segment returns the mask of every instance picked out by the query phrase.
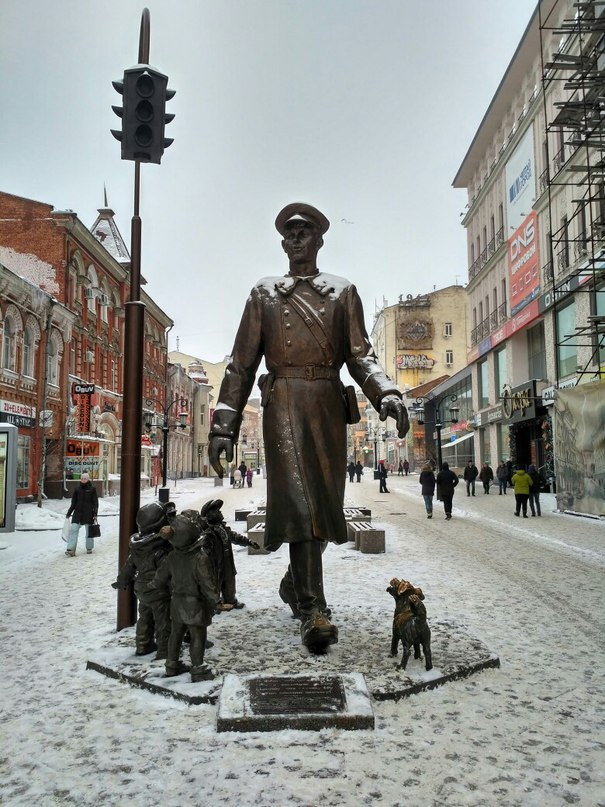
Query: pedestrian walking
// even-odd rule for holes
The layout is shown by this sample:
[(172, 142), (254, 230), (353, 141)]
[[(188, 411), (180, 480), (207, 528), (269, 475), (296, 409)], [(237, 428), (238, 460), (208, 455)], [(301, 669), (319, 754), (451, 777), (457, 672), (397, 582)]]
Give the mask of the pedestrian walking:
[(424, 501), (428, 519), (431, 519), (433, 514), (433, 499), (436, 482), (435, 475), (430, 464), (426, 463), (423, 467), (420, 474), (419, 481), (421, 485), (421, 491)]
[(350, 482), (354, 482), (355, 471), (356, 467), (354, 463), (352, 461), (348, 464), (347, 469), (347, 471), (349, 475), (349, 480)]
[(398, 475), (400, 475), (400, 476), (404, 474), (404, 469), (403, 462), (400, 458), (398, 466)]
[(66, 514), (67, 519), (72, 517), (71, 526), (65, 555), (69, 557), (75, 556), (80, 528), (85, 525), (86, 533), (85, 543), (87, 554), (91, 554), (94, 548), (94, 539), (90, 534), (90, 526), (96, 521), (98, 510), (98, 495), (87, 473), (82, 473), (79, 486), (74, 490), (70, 506)]
[(493, 471), (487, 462), (483, 462), (479, 477), (483, 486), (484, 494), (489, 494), (490, 485), (494, 477)]
[(407, 458), (404, 461), (403, 466), (405, 475), (407, 476), (409, 473), (410, 468), (410, 464)]
[(528, 473), (522, 468), (518, 468), (512, 476), (512, 480), (516, 502), (516, 509), (514, 515), (518, 517), (522, 509), (523, 518), (527, 518), (527, 506), (530, 490), (533, 484), (532, 480)]
[(246, 472), (246, 477), (247, 485), (250, 489), (252, 486), (253, 476), (253, 472), (251, 467), (249, 467)]
[(436, 477), (437, 494), (437, 498), (442, 501), (444, 505), (445, 519), (449, 521), (452, 517), (452, 505), (455, 487), (458, 485), (459, 480), (456, 474), (450, 470), (448, 462), (443, 462), (440, 470)]
[(358, 462), (355, 466), (356, 481), (361, 483), (361, 477), (363, 473), (363, 468), (362, 463)]
[(469, 460), (464, 470), (463, 477), (466, 483), (467, 496), (475, 496), (475, 481), (478, 475), (478, 469), (471, 459)]
[(506, 465), (503, 460), (499, 464), (496, 471), (496, 476), (498, 481), (499, 491), (499, 495), (506, 495), (508, 482), (508, 469)]
[(544, 478), (534, 464), (530, 464), (528, 470), (528, 474), (532, 480), (532, 485), (529, 494), (529, 501), (532, 517), (541, 516), (540, 495), (541, 488), (544, 483)]
[(379, 493), (389, 493), (389, 492), (386, 486), (386, 481), (388, 474), (387, 469), (385, 465), (384, 460), (380, 460), (378, 468), (379, 488)]

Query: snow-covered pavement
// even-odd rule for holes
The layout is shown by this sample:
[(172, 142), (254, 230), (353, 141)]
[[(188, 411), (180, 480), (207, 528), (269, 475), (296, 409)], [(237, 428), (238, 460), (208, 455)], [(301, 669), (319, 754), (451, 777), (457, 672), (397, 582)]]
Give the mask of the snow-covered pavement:
[[(2, 745), (0, 771), (1, 805), (239, 805), (493, 805), (605, 805), (605, 642), (605, 522), (554, 513), (554, 496), (542, 496), (542, 518), (515, 519), (513, 495), (482, 494), (467, 498), (462, 483), (456, 490), (453, 521), (445, 522), (439, 502), (433, 519), (427, 521), (417, 476), (389, 478), (389, 494), (378, 494), (378, 482), (347, 483), (345, 504), (371, 507), (373, 521), (386, 529), (387, 553), (369, 556), (331, 545), (325, 553), (326, 592), (340, 630), (340, 642), (317, 664), (323, 670), (356, 648), (356, 611), (369, 611), (383, 640), (359, 652), (361, 674), (365, 652), (383, 655), (385, 667), (396, 671), (389, 652), (392, 600), (384, 590), (393, 575), (422, 586), (430, 620), (456, 621), (498, 654), (502, 666), (398, 702), (375, 701), (376, 730), (216, 734), (214, 705), (190, 706), (124, 685), (85, 668), (87, 660), (115, 635), (116, 593), (110, 586), (117, 569), (118, 499), (101, 500), (101, 536), (92, 555), (85, 555), (82, 539), (75, 558), (65, 558), (60, 530), (68, 501), (18, 507), (18, 532), (0, 536), (0, 600), (2, 611)], [(221, 621), (258, 614), (258, 631), (289, 631), (302, 668), (310, 663), (276, 591), (288, 557), (284, 549), (264, 557), (237, 550), (238, 592), (247, 610), (218, 616)], [(172, 493), (178, 509), (199, 506), (210, 498), (223, 498), (225, 516), (265, 500), (265, 483), (256, 475), (252, 489), (215, 488), (210, 480), (181, 480)], [(258, 672), (272, 669), (276, 660), (258, 658)], [(243, 633), (239, 639), (248, 654), (252, 637)], [(407, 672), (419, 672), (419, 662), (411, 662)], [(433, 660), (438, 665), (439, 645), (433, 646)]]

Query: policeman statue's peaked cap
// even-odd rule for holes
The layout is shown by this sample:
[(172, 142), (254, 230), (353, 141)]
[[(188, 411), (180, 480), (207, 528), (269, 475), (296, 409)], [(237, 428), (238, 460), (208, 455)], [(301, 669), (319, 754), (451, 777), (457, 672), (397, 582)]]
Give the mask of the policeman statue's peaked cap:
[(281, 235), (285, 235), (286, 228), (289, 223), (295, 221), (304, 221), (311, 224), (317, 228), (322, 235), (328, 230), (330, 223), (326, 216), (314, 207), (302, 202), (296, 202), (285, 206), (280, 212), (277, 217), (275, 223), (276, 228)]

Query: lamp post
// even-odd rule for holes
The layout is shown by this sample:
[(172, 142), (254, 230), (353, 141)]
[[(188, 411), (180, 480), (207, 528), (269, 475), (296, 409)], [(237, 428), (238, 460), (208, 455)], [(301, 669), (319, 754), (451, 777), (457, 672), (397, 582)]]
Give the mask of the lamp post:
[[(159, 406), (162, 416), (162, 423), (156, 423), (156, 413), (152, 411), (146, 411), (144, 415), (146, 428), (151, 428), (155, 425), (162, 429), (163, 436), (162, 461), (162, 486), (158, 492), (158, 498), (160, 502), (165, 503), (169, 501), (169, 490), (167, 486), (167, 477), (168, 435), (170, 428), (169, 416), (171, 408), (180, 403), (181, 410), (185, 410), (187, 406), (187, 402), (185, 399), (176, 397), (165, 406), (162, 401), (150, 398), (146, 399), (145, 403), (148, 408), (154, 405)], [(185, 429), (187, 426), (188, 411), (180, 411), (178, 417), (180, 418), (178, 423), (173, 424), (173, 428), (178, 428)]]
[[(442, 396), (421, 396), (417, 397), (414, 404), (411, 408), (412, 413), (416, 415), (417, 420), (420, 425), (424, 424), (425, 407), (424, 402), (431, 404), (433, 409), (435, 418), (434, 425), (437, 437), (437, 448), (438, 470), (440, 470), (442, 465), (442, 455), (441, 432), (444, 423), (458, 423), (458, 418), (459, 408), (456, 404), (457, 399), (457, 395), (453, 394), (446, 394)], [(448, 421), (442, 417), (441, 409), (442, 405), (446, 400), (450, 400), (448, 409), (450, 417)]]

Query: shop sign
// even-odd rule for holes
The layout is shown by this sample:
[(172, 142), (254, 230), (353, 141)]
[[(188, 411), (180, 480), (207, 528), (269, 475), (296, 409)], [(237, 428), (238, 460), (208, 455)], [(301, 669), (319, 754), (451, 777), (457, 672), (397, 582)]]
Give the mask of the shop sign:
[(576, 379), (573, 378), (559, 383), (558, 387), (550, 386), (543, 389), (542, 394), (542, 406), (551, 406), (554, 402), (556, 389), (562, 389), (576, 386)]
[(0, 421), (14, 425), (18, 427), (32, 427), (36, 425), (36, 408), (19, 402), (5, 401), (0, 400)]
[(516, 422), (525, 419), (531, 419), (535, 417), (535, 383), (532, 381), (515, 388), (511, 388), (508, 384), (504, 386), (502, 401), (502, 410), (504, 419), (510, 422)]
[(95, 392), (95, 384), (89, 384), (74, 382), (72, 385), (72, 395), (93, 395)]
[(97, 441), (69, 439), (66, 444), (65, 465), (66, 472), (77, 473), (88, 473), (93, 477), (95, 473), (99, 470), (101, 458), (100, 444)]
[(503, 415), (502, 410), (502, 406), (500, 405), (487, 410), (485, 413), (487, 417), (487, 423), (489, 424), (497, 422), (501, 420)]

